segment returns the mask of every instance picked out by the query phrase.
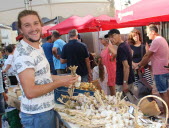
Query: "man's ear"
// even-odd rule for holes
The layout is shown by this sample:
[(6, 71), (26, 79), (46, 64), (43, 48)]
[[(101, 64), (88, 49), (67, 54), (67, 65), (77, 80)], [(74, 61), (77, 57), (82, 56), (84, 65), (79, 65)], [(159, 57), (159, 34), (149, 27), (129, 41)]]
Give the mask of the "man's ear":
[(153, 35), (156, 33), (153, 29), (152, 31), (151, 31)]

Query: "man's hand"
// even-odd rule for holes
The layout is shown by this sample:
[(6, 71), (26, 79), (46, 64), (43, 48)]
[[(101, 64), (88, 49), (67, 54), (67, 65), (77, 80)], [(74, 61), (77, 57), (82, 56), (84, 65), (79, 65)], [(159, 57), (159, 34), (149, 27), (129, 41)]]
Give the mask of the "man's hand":
[(59, 59), (60, 59), (60, 55), (57, 54), (56, 58)]
[(134, 63), (133, 61), (132, 66), (133, 69), (138, 69), (138, 63)]
[(60, 87), (63, 86), (68, 87), (74, 83), (78, 81), (78, 77), (80, 76), (76, 75), (78, 76), (67, 75), (65, 76), (61, 76), (60, 79), (59, 79), (55, 81), (54, 82), (58, 85), (60, 85)]
[(8, 101), (8, 97), (5, 92), (3, 94), (5, 102), (6, 101)]
[(127, 91), (128, 93), (128, 84), (126, 83), (124, 83), (122, 89), (122, 91), (126, 93)]
[(2, 73), (6, 73), (6, 70), (3, 70)]

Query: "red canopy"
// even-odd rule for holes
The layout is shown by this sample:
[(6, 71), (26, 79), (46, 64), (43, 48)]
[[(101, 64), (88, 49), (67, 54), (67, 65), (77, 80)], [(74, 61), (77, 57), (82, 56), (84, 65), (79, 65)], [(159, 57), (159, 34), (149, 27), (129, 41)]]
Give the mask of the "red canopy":
[(132, 23), (133, 22), (154, 22), (169, 21), (169, 1), (167, 0), (142, 0), (134, 4), (123, 10), (117, 10), (116, 13), (116, 18), (118, 23), (123, 23), (128, 22)]
[[(77, 29), (79, 33), (88, 32), (92, 32), (108, 30), (115, 28), (133, 27), (138, 26), (142, 26), (143, 24), (143, 23), (129, 23), (119, 24), (117, 23), (115, 18), (107, 16), (108, 15), (102, 15), (98, 17), (94, 17), (90, 15), (87, 15), (89, 16), (83, 17), (73, 16), (54, 26), (47, 30), (51, 31), (56, 30), (57, 30), (61, 33), (59, 34), (66, 34), (72, 29)], [(149, 24), (148, 23), (144, 23), (144, 24), (145, 25)]]
[(146, 22), (139, 23), (137, 22), (129, 23), (131, 22), (121, 23), (117, 23), (116, 19), (112, 17), (110, 17), (106, 15), (102, 15), (100, 16), (95, 18), (95, 26), (99, 26), (100, 29), (104, 31), (105, 30), (109, 30), (115, 28), (121, 28), (130, 27), (134, 27), (148, 25), (148, 23)]
[(56, 30), (60, 32), (60, 34), (66, 34), (72, 29), (77, 29), (79, 33), (80, 32), (89, 32), (93, 31), (89, 29), (91, 29), (89, 25), (93, 20), (94, 17), (90, 15), (84, 17), (74, 16), (73, 16), (67, 19), (60, 23), (49, 29), (47, 30), (49, 31)]
[(43, 26), (42, 29), (42, 38), (46, 38), (48, 36), (52, 34), (50, 33), (52, 32), (46, 31), (52, 27), (53, 26)]

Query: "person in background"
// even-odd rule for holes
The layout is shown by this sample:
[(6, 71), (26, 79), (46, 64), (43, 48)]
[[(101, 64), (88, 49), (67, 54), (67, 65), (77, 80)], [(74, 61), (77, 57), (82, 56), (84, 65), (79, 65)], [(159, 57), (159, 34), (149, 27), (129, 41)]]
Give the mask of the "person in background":
[(94, 67), (98, 65), (96, 64), (94, 58), (93, 53), (89, 53), (89, 57), (91, 70), (93, 70)]
[(51, 36), (49, 36), (45, 39), (47, 40), (43, 45), (42, 43), (42, 47), (44, 51), (46, 57), (50, 65), (51, 72), (53, 75), (57, 75), (57, 73), (55, 69), (54, 70), (53, 56), (52, 50), (53, 46), (53, 45), (52, 41)]
[(102, 89), (106, 95), (110, 94), (110, 90), (107, 85), (108, 80), (108, 76), (107, 71), (105, 65), (103, 65), (101, 56), (97, 56), (96, 58), (95, 56), (95, 63), (98, 65), (93, 68), (93, 74), (92, 72), (93, 76), (93, 80), (99, 80), (99, 83)]
[(152, 69), (156, 86), (159, 93), (162, 98), (167, 104), (169, 107), (169, 89), (168, 91), (169, 85), (168, 81), (169, 77), (169, 70), (163, 66), (167, 66), (168, 65), (169, 55), (169, 49), (167, 41), (161, 36), (158, 33), (158, 28), (154, 25), (152, 24), (147, 27), (147, 35), (152, 41), (151, 45), (148, 52), (145, 54), (138, 66), (140, 68), (141, 68), (148, 64), (149, 61), (151, 61)]
[[(5, 90), (4, 86), (3, 85), (3, 77), (1, 72), (0, 75), (0, 128), (2, 128), (2, 121), (1, 123), (2, 119), (1, 120), (2, 116), (5, 112), (5, 101), (9, 100), (8, 99), (8, 98), (4, 90)], [(0, 59), (3, 59), (2, 54), (0, 51)]]
[(108, 32), (109, 38), (112, 43), (113, 44), (118, 46), (116, 60), (116, 82), (117, 86), (116, 87), (117, 91), (122, 92), (127, 96), (130, 101), (131, 102), (136, 104), (136, 100), (133, 96), (132, 94), (134, 93), (134, 84), (133, 86), (134, 78), (134, 74), (132, 68), (132, 54), (131, 49), (128, 43), (124, 42), (121, 38), (120, 31), (116, 29), (113, 29)]
[(91, 82), (92, 78), (91, 70), (90, 65), (89, 55), (86, 45), (84, 45), (84, 43), (78, 41), (78, 31), (75, 29), (73, 29), (69, 31), (69, 38), (70, 38), (69, 42), (65, 45), (64, 46), (62, 50), (61, 59), (61, 63), (67, 63), (68, 68), (70, 66), (78, 66), (76, 73), (81, 76), (81, 81), (84, 82), (89, 82), (87, 81)]
[(60, 37), (61, 36), (58, 31), (54, 31), (52, 34), (52, 40), (54, 43), (52, 50), (53, 54), (53, 59), (55, 70), (56, 70), (58, 75), (60, 74), (64, 74), (66, 73), (66, 69), (67, 65), (66, 63), (62, 64), (60, 61), (60, 58), (63, 47), (63, 46), (67, 43), (63, 41)]
[(13, 62), (13, 56), (15, 48), (15, 45), (14, 44), (10, 44), (6, 47), (5, 48), (6, 52), (8, 56), (8, 57), (5, 61), (4, 66), (4, 70), (2, 72), (7, 74), (8, 78), (9, 78), (11, 86), (12, 85), (17, 85), (18, 81), (17, 81), (13, 67), (12, 68)]
[(116, 72), (116, 52), (114, 51), (116, 51), (111, 45), (110, 47), (111, 43), (110, 45), (109, 42), (108, 35), (107, 35), (100, 37), (100, 40), (102, 44), (105, 47), (102, 50), (100, 55), (102, 59), (103, 64), (105, 65), (107, 70), (108, 76), (108, 82), (107, 84), (109, 87), (111, 95), (115, 95), (115, 88)]
[[(146, 44), (145, 46), (142, 42), (141, 34), (140, 31), (136, 30), (138, 29), (133, 29), (135, 30), (131, 31), (128, 37), (128, 43), (131, 44), (130, 46), (132, 50), (133, 57), (132, 58), (132, 67), (134, 71), (135, 75), (135, 83), (134, 83), (137, 87), (139, 78), (140, 70), (138, 70), (138, 65), (142, 58), (148, 50), (149, 47), (147, 43)], [(151, 75), (151, 73), (147, 64), (144, 68), (144, 70), (142, 70), (142, 74), (144, 74), (143, 77), (146, 78), (146, 79), (149, 84), (149, 85), (153, 85), (153, 81)]]
[(78, 75), (74, 77), (70, 75), (60, 76), (55, 75), (51, 75), (50, 70), (50, 66), (44, 54), (44, 52), (40, 44), (40, 40), (42, 32), (42, 23), (39, 16), (37, 12), (33, 10), (24, 10), (19, 13), (18, 18), (18, 27), (24, 38), (18, 43), (14, 53), (14, 68), (17, 74), (16, 74), (22, 93), (20, 111), (21, 122), (24, 128), (56, 128), (56, 117), (54, 109), (53, 109), (55, 104), (54, 99), (54, 92), (53, 90), (59, 87), (63, 86), (68, 87), (77, 81)]
[(4, 47), (2, 50), (2, 55), (4, 60), (8, 58), (8, 55), (7, 55)]
[(0, 75), (1, 79), (0, 77), (1, 81), (0, 79), (0, 128), (2, 128), (2, 121), (1, 123), (2, 119), (1, 120), (2, 116), (5, 112), (5, 101), (9, 100), (8, 99), (8, 97), (4, 91), (2, 77), (1, 73)]

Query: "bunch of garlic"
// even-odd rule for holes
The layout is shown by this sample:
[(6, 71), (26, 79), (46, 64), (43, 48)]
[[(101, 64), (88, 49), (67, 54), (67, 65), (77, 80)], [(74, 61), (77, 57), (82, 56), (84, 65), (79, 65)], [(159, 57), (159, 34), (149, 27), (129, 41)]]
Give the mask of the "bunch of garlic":
[[(71, 66), (70, 65), (69, 70), (71, 70), (71, 75), (73, 76), (77, 76), (76, 71), (78, 67), (79, 66)], [(80, 86), (81, 82), (81, 76), (79, 76), (77, 82), (74, 83), (71, 87), (73, 86), (78, 87)]]

